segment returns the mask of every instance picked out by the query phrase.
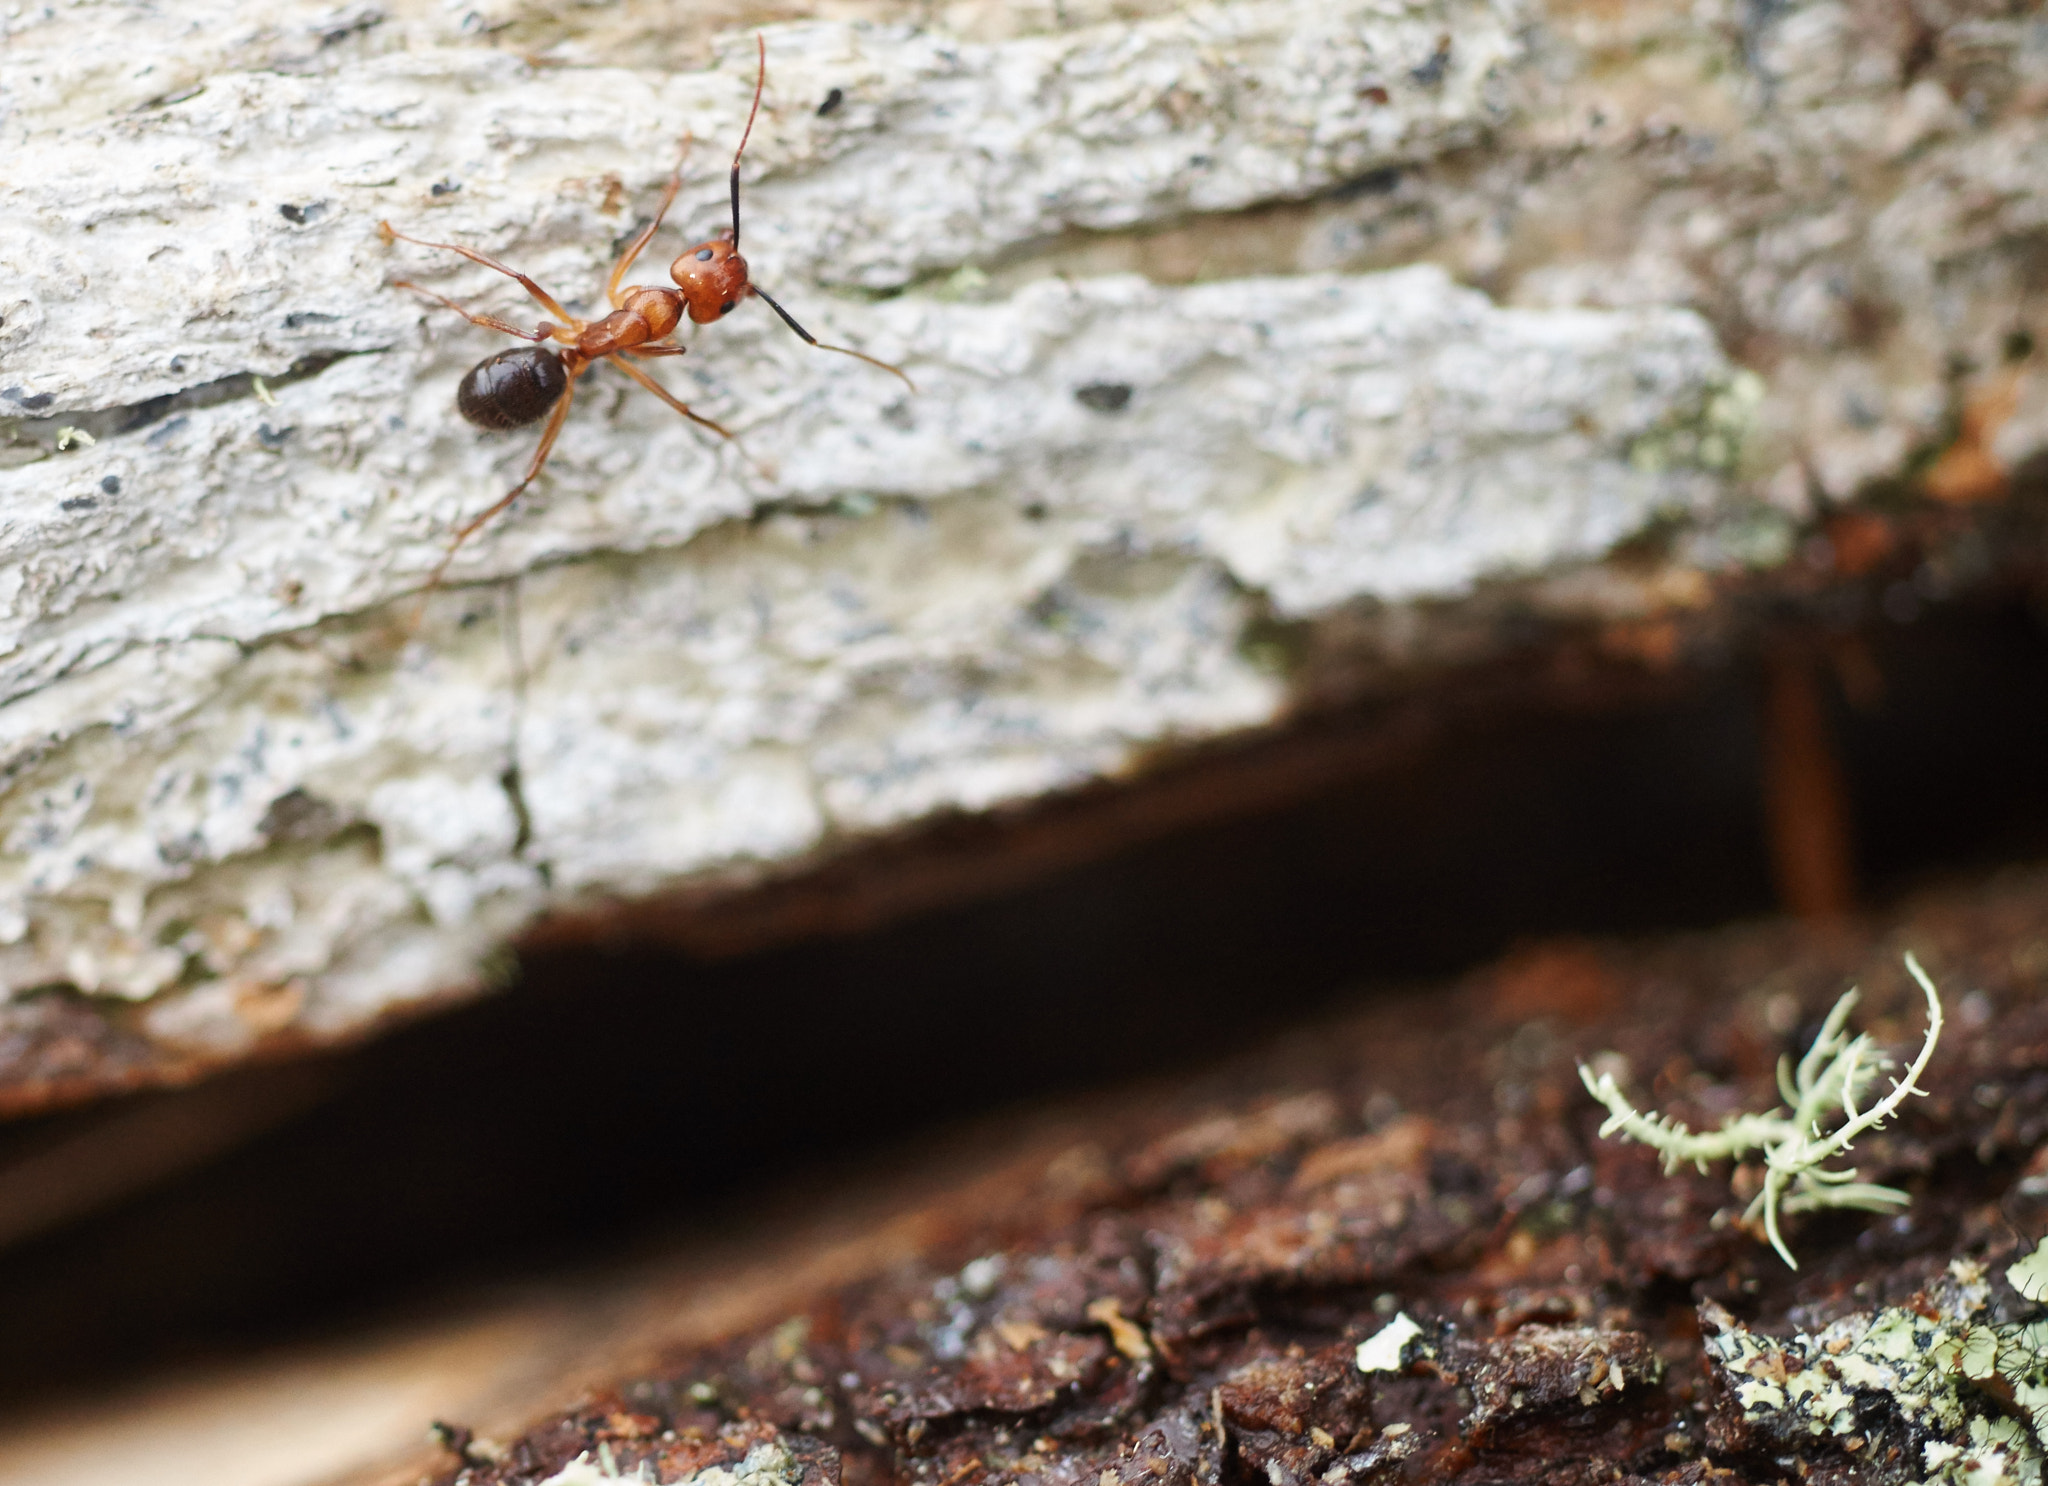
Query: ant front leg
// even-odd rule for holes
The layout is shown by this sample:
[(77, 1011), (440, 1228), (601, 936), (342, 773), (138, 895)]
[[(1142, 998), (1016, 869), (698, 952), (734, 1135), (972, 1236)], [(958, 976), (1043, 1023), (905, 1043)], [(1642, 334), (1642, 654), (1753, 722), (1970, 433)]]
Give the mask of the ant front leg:
[(607, 285), (607, 298), (615, 309), (621, 306), (621, 287), (626, 273), (660, 227), (679, 191), (684, 168), (694, 136), (685, 136), (679, 159), (658, 209), (651, 222), (630, 243), (615, 265)]

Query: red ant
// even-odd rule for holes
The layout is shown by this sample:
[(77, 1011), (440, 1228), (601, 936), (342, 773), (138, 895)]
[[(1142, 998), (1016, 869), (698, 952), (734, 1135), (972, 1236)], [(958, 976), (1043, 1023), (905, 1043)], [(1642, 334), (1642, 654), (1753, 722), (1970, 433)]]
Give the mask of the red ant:
[(393, 287), (411, 289), (447, 306), (474, 323), (532, 342), (556, 342), (568, 347), (560, 352), (538, 344), (494, 354), (471, 368), (457, 388), (457, 409), (471, 424), (493, 431), (526, 426), (547, 415), (548, 421), (525, 477), (497, 502), (459, 527), (427, 587), (431, 593), (465, 540), (510, 505), (539, 475), (563, 426), (579, 375), (604, 359), (687, 418), (729, 440), (735, 437), (719, 423), (698, 414), (625, 358), (679, 356), (688, 349), (667, 341), (686, 313), (693, 323), (708, 324), (732, 312), (744, 297), (760, 297), (807, 345), (855, 357), (892, 373), (917, 390), (901, 368), (849, 348), (821, 343), (749, 277), (748, 264), (739, 254), (740, 164), (761, 103), (766, 71), (765, 39), (757, 35), (759, 62), (751, 110), (729, 174), (732, 217), (729, 232), (685, 250), (672, 263), (669, 274), (678, 287), (621, 286), (623, 278), (659, 228), (681, 185), (683, 162), (679, 161), (652, 222), (634, 237), (612, 269), (606, 288), (612, 311), (594, 322), (572, 316), (531, 278), (468, 247), (413, 238), (380, 221), (379, 230), (387, 244), (395, 239), (453, 252), (512, 278), (560, 324), (543, 321), (531, 333), (496, 317), (473, 313), (452, 299), (408, 281), (394, 281)]

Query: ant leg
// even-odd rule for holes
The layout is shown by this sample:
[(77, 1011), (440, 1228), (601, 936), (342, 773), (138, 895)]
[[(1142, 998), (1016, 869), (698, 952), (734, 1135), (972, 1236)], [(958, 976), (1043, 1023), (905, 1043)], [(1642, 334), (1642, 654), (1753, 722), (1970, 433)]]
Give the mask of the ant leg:
[(392, 281), (391, 287), (411, 290), (454, 310), (475, 324), (500, 331), (524, 340), (539, 342), (555, 337), (558, 328), (543, 320), (535, 331), (529, 332), (498, 318), (474, 313), (452, 299), (408, 281)]
[[(721, 425), (696, 413), (677, 399), (649, 375), (622, 358), (614, 357), (611, 362), (619, 370), (654, 394), (672, 408), (690, 420), (715, 432), (727, 439), (762, 479), (773, 479), (771, 471), (752, 456), (742, 441)], [(655, 354), (666, 354), (670, 348), (655, 348)], [(645, 352), (647, 348), (633, 348)], [(685, 348), (672, 348), (678, 352)]]
[(756, 286), (749, 286), (749, 292), (764, 300), (793, 332), (812, 347), (848, 355), (889, 372), (901, 379), (914, 394), (918, 391), (916, 385), (901, 368), (853, 349), (821, 342), (803, 327), (767, 293)]
[(607, 288), (608, 301), (617, 309), (621, 305), (620, 288), (626, 273), (660, 227), (679, 190), (683, 171), (693, 140), (692, 136), (686, 135), (678, 162), (659, 207), (651, 222), (631, 242), (614, 267)]
[(446, 571), (462, 546), (471, 535), (511, 505), (538, 476), (545, 464), (564, 423), (574, 392), (575, 379), (581, 373), (578, 368), (570, 370), (562, 396), (553, 409), (525, 476), (502, 498), (458, 528), (451, 543), (431, 575), (425, 593), (430, 595), (439, 588)]
[(687, 347), (657, 344), (647, 344), (641, 346), (626, 348), (625, 354), (636, 356), (656, 357), (675, 356), (685, 354)]
[(379, 221), (379, 232), (387, 242), (396, 239), (422, 246), (452, 251), (472, 261), (513, 278), (542, 306), (562, 321), (572, 324), (580, 323), (531, 278), (485, 255), (461, 245), (427, 241), (397, 231), (386, 221)]
[(736, 443), (734, 435), (718, 423), (695, 413), (685, 404), (677, 399), (649, 375), (629, 362), (613, 357), (613, 364), (623, 373), (644, 387), (688, 419)]

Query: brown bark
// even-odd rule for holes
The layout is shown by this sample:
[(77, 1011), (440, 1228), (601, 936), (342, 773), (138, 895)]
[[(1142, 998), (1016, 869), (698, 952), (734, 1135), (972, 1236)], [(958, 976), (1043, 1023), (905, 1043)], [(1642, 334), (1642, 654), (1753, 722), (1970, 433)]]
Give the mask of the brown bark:
[[(769, 1323), (691, 1347), (538, 1426), (499, 1454), (446, 1465), (438, 1480), (497, 1486), (541, 1480), (587, 1451), (669, 1482), (781, 1441), (795, 1483), (1242, 1483), (1771, 1479), (1916, 1480), (1924, 1436), (1882, 1393), (1862, 1398), (1857, 1430), (1778, 1439), (1752, 1426), (1710, 1367), (1701, 1336), (1732, 1316), (1779, 1334), (1933, 1288), (1953, 1258), (1975, 1257), (1999, 1271), (2048, 1217), (2029, 1157), (2048, 1128), (2048, 876), (2035, 871), (1825, 935), (1782, 922), (1640, 945), (1573, 946), (1512, 957), (1438, 993), (1391, 996), (1169, 1091), (1139, 1091), (1092, 1118), (1085, 1138), (1011, 1182), (982, 1219), (931, 1235), (916, 1259), (869, 1278), (820, 1288)], [(1917, 999), (1898, 958), (1911, 947), (1947, 989), (1951, 1025), (1925, 1082), (1930, 1095), (1854, 1152), (1865, 1179), (1903, 1185), (1914, 1197), (1905, 1215), (1833, 1214), (1795, 1222), (1796, 1274), (1739, 1224), (1743, 1174), (1662, 1171), (1649, 1149), (1602, 1139), (1574, 1064), (1606, 1049), (1626, 1058), (1631, 1090), (1696, 1127), (1773, 1104), (1776, 1058), (1802, 1051), (1820, 1017), (1850, 981), (1864, 988), (1859, 1022), (1895, 1052), (1910, 1052), (1921, 1033)], [(1427, 1350), (1396, 1371), (1361, 1373), (1353, 1352), (1399, 1312), (1415, 1318)]]

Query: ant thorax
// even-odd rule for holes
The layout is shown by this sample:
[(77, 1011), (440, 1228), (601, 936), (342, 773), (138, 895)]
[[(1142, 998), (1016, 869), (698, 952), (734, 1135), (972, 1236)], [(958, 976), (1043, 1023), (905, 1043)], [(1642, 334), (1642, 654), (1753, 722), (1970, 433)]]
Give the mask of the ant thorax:
[(681, 322), (683, 295), (672, 289), (637, 286), (627, 289), (618, 301), (619, 307), (578, 333), (575, 347), (585, 358), (593, 360), (661, 340)]

